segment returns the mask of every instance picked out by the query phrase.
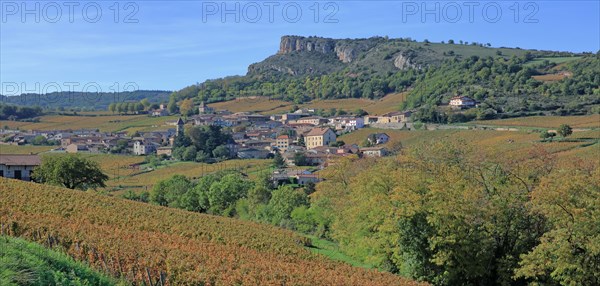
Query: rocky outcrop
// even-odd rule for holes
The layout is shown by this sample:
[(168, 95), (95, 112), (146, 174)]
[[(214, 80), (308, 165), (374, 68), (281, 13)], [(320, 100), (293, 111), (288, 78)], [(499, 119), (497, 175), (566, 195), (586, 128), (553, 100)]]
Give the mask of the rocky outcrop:
[(349, 63), (355, 60), (357, 55), (356, 50), (347, 46), (341, 46), (336, 40), (327, 38), (292, 36), (283, 36), (281, 39), (280, 46), (278, 54), (282, 55), (294, 52), (317, 52), (325, 54), (331, 53), (335, 53), (339, 60), (345, 63)]
[(252, 65), (248, 69), (248, 74), (252, 75), (275, 74), (285, 74), (293, 76), (309, 75), (320, 75), (350, 69), (356, 73), (368, 70), (375, 70), (381, 74), (414, 68), (419, 64), (419, 57), (425, 51), (412, 52), (408, 42), (401, 39), (391, 39), (380, 37), (375, 37), (359, 39), (336, 39), (316, 37), (288, 36), (282, 36), (277, 54)]
[(394, 60), (394, 66), (399, 69), (401, 70), (405, 70), (410, 68), (414, 68), (416, 66), (415, 65), (411, 63), (410, 59), (401, 54), (400, 54), (396, 56)]
[(288, 36), (283, 36), (280, 43), (280, 48), (277, 54), (288, 54), (294, 52), (301, 52), (305, 51), (310, 52), (314, 51), (319, 52), (324, 54), (333, 52), (335, 47), (335, 40), (331, 39), (323, 38), (312, 37)]
[(336, 46), (334, 50), (339, 60), (340, 60), (345, 63), (349, 63), (355, 60), (356, 58), (356, 51), (352, 48), (346, 47)]

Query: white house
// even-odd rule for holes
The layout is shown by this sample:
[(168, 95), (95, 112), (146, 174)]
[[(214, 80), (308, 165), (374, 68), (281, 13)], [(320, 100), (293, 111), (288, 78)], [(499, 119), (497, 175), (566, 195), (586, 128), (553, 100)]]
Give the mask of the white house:
[(364, 157), (382, 157), (387, 156), (388, 152), (386, 148), (382, 147), (369, 147), (367, 148), (361, 148), (360, 150)]
[(454, 108), (468, 108), (473, 107), (476, 105), (476, 101), (473, 99), (469, 97), (465, 96), (454, 96), (450, 101), (450, 106)]
[(133, 153), (136, 155), (147, 155), (152, 153), (156, 151), (156, 145), (150, 142), (145, 143), (141, 141), (136, 141), (133, 145)]
[(357, 129), (364, 128), (364, 118), (360, 117), (356, 118), (357, 117), (344, 116), (343, 117), (339, 117), (331, 118), (329, 121), (330, 124), (336, 126), (336, 128), (341, 129), (343, 128), (348, 129)]
[(2, 154), (4, 155), (0, 155), (0, 177), (10, 178), (19, 180), (30, 181), (33, 169), (41, 164), (40, 159), (38, 155), (6, 155)]
[(367, 140), (372, 144), (375, 145), (384, 144), (388, 142), (390, 138), (386, 133), (376, 133), (368, 136)]

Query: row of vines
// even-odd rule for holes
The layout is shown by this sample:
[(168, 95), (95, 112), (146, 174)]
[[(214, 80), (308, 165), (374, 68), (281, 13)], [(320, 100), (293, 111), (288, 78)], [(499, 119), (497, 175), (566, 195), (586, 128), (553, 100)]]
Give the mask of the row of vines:
[(290, 232), (265, 225), (159, 207), (97, 195), (30, 183), (0, 178), (0, 233), (22, 237), (61, 249), (76, 258), (117, 277), (123, 277), (137, 285), (348, 285), (416, 285), (418, 284), (388, 273), (382, 273), (374, 270), (358, 269), (342, 263), (329, 261), (306, 250), (309, 241)]

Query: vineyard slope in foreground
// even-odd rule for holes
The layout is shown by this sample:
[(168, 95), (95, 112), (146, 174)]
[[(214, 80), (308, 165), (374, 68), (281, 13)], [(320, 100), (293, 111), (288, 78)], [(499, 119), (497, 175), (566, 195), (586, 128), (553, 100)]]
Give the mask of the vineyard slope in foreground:
[(357, 268), (338, 262), (334, 262), (312, 253), (305, 248), (307, 241), (291, 232), (264, 225), (127, 201), (87, 192), (82, 192), (8, 179), (0, 178), (0, 220), (2, 233), (44, 243), (49, 246), (63, 248), (74, 258), (87, 261), (96, 268), (132, 281), (158, 285), (186, 285), (395, 285), (417, 285), (419, 284), (392, 274)]
[(53, 251), (45, 248), (39, 244), (28, 242), (24, 240), (5, 236), (0, 236), (0, 285), (5, 286), (17, 286), (21, 285), (36, 286), (59, 285), (80, 286), (87, 285), (106, 286), (117, 285), (122, 286), (129, 285), (124, 281), (118, 281), (88, 268), (86, 265), (76, 262), (70, 257), (62, 253)]

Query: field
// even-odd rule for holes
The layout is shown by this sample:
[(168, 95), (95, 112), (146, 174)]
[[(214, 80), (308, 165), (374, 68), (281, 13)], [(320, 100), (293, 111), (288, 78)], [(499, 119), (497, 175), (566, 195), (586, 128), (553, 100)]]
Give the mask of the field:
[[(128, 189), (135, 190), (150, 190), (154, 184), (171, 177), (176, 174), (184, 175), (192, 179), (200, 178), (203, 175), (216, 172), (220, 170), (237, 170), (246, 174), (268, 169), (272, 163), (271, 160), (230, 160), (218, 163), (211, 164), (188, 162), (177, 162), (162, 166), (154, 170), (134, 170), (127, 168), (127, 162), (117, 159), (111, 162), (106, 162), (102, 169), (112, 178), (107, 183), (107, 188), (122, 190)], [(140, 156), (139, 161), (143, 160)]]
[[(316, 100), (303, 104), (297, 106), (301, 108), (329, 109), (334, 108), (351, 112), (359, 108), (363, 109), (372, 115), (379, 115), (390, 112), (399, 110), (399, 106), (405, 99), (407, 93), (394, 93), (386, 96), (378, 100), (358, 99), (344, 99), (322, 100)], [(265, 97), (249, 97), (210, 104), (210, 106), (219, 110), (225, 109), (234, 112), (257, 112), (265, 114), (277, 114), (289, 112), (294, 104), (290, 102), (275, 100)]]
[(116, 280), (89, 268), (87, 265), (77, 262), (70, 257), (60, 252), (47, 249), (41, 245), (20, 239), (4, 236), (0, 236), (0, 285), (8, 286), (27, 285), (107, 285), (128, 285), (125, 283), (119, 283)]
[(0, 121), (0, 126), (7, 126), (12, 129), (18, 128), (21, 130), (42, 130), (93, 129), (98, 129), (102, 132), (110, 132), (125, 131), (129, 132), (163, 130), (174, 127), (165, 125), (165, 121), (176, 120), (177, 116), (159, 117), (150, 117), (146, 115), (126, 115), (122, 116), (118, 115), (102, 116), (76, 116), (54, 115), (41, 116), (39, 122)]
[(529, 127), (552, 128), (557, 128), (562, 124), (567, 124), (574, 128), (600, 128), (600, 114), (594, 114), (596, 115), (574, 116), (539, 116), (504, 119), (497, 120), (475, 121), (467, 124), (472, 125), (501, 126), (510, 127)]
[(593, 154), (600, 151), (600, 131), (597, 130), (573, 133), (572, 139), (580, 139), (582, 140), (565, 141), (555, 140), (551, 142), (540, 143), (539, 132), (515, 131), (475, 130), (460, 130), (410, 131), (366, 128), (337, 138), (348, 144), (361, 144), (370, 133), (387, 133), (390, 137), (390, 141), (383, 146), (390, 146), (397, 142), (401, 142), (403, 147), (409, 148), (426, 144), (435, 141), (439, 141), (462, 140), (472, 145), (477, 147), (476, 153), (486, 154), (503, 160), (516, 159), (525, 154), (534, 146), (539, 144), (548, 150), (549, 152), (557, 154), (560, 158), (567, 160), (576, 157), (585, 158), (586, 154)]
[(8, 145), (0, 144), (0, 154), (37, 154), (48, 151), (54, 148), (57, 148), (57, 146), (44, 146), (22, 145)]
[(275, 100), (267, 97), (246, 97), (242, 98), (221, 102), (209, 104), (209, 106), (214, 108), (218, 110), (228, 110), (232, 112), (251, 112), (249, 111), (257, 112), (265, 114), (272, 114), (281, 113), (289, 111), (293, 104), (294, 103), (279, 100)]
[(562, 73), (559, 73), (555, 74), (547, 74), (543, 75), (533, 76), (531, 77), (539, 81), (550, 82), (555, 81), (559, 81), (567, 77), (567, 74)]
[(399, 110), (399, 106), (406, 99), (406, 93), (395, 93), (393, 94), (389, 94), (379, 100), (357, 99), (348, 99), (326, 100), (318, 100), (302, 105), (302, 107), (324, 109), (335, 108), (351, 112), (359, 108), (365, 110), (371, 115), (381, 115), (390, 112)]
[[(119, 194), (122, 190), (144, 191), (148, 191), (158, 182), (169, 178), (176, 174), (184, 175), (192, 179), (198, 178), (206, 174), (212, 173), (223, 170), (237, 170), (247, 175), (252, 178), (260, 172), (269, 171), (272, 161), (267, 159), (265, 160), (256, 159), (246, 160), (229, 160), (222, 162), (211, 164), (190, 162), (170, 161), (164, 161), (164, 165), (159, 166), (155, 170), (144, 164), (144, 156), (101, 154), (87, 154), (83, 153), (82, 156), (98, 163), (104, 173), (109, 176), (109, 180), (106, 182), (108, 191), (117, 191), (112, 194)], [(64, 156), (64, 153), (47, 153), (42, 156)]]
[(418, 285), (396, 275), (354, 267), (344, 263), (331, 261), (306, 249), (308, 240), (293, 233), (271, 226), (150, 205), (113, 198), (88, 192), (82, 192), (8, 179), (0, 178), (1, 190), (0, 213), (1, 233), (62, 247), (77, 260), (84, 260), (94, 267), (138, 283), (157, 283), (162, 280), (167, 285), (387, 285)]

